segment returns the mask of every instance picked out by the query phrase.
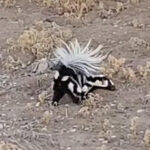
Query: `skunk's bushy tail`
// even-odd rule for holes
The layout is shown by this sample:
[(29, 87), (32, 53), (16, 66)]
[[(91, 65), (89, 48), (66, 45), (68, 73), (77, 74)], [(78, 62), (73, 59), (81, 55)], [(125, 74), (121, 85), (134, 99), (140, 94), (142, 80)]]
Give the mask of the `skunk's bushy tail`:
[[(61, 47), (62, 48), (57, 48), (54, 52), (55, 59), (54, 57), (55, 66), (57, 65), (57, 67), (56, 68), (54, 67), (53, 69), (55, 70), (57, 68), (58, 68), (58, 65), (65, 65), (67, 67), (73, 69), (76, 73), (83, 74), (87, 76), (89, 76), (97, 74), (100, 72), (100, 65), (103, 60), (106, 59), (109, 54), (110, 53), (108, 53), (104, 55), (101, 54), (100, 51), (101, 50), (103, 46), (101, 45), (100, 45), (95, 49), (89, 48), (91, 41), (90, 39), (89, 41), (85, 47), (80, 45), (77, 39), (74, 40), (76, 41), (71, 42), (68, 44), (63, 41), (61, 42), (64, 44), (65, 48)], [(59, 66), (60, 69), (61, 66)]]

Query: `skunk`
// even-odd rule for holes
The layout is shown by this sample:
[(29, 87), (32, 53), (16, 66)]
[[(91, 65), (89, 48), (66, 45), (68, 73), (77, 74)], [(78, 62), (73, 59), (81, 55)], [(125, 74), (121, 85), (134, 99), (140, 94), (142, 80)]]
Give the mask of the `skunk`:
[(80, 45), (77, 39), (75, 41), (68, 44), (63, 41), (61, 42), (64, 44), (65, 48), (61, 47), (62, 48), (57, 48), (54, 52), (53, 66), (52, 65), (51, 70), (55, 71), (54, 80), (54, 84), (53, 88), (54, 92), (52, 100), (52, 105), (54, 105), (58, 104), (61, 98), (67, 93), (71, 96), (74, 103), (79, 103), (86, 99), (89, 93), (99, 88), (101, 89), (114, 90), (115, 90), (115, 86), (113, 82), (107, 77), (106, 76), (101, 74), (100, 71), (100, 65), (102, 61), (108, 57), (109, 53), (105, 54), (106, 55), (101, 55), (100, 51), (103, 45), (99, 45), (96, 49), (89, 48), (89, 46), (91, 42), (91, 40), (89, 40), (89, 41), (85, 47), (81, 46)]

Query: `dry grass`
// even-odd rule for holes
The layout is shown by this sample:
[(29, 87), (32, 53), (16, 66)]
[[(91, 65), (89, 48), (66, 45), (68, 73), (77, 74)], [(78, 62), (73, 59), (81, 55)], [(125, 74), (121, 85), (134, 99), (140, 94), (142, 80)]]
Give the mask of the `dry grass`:
[(41, 104), (45, 103), (45, 99), (47, 98), (48, 92), (47, 91), (43, 91), (38, 95), (38, 99)]
[(150, 74), (150, 62), (146, 62), (146, 65), (142, 66), (143, 65), (138, 65), (137, 68), (134, 69), (130, 67), (127, 67), (125, 63), (126, 63), (126, 59), (124, 58), (120, 58), (118, 59), (113, 56), (110, 55), (108, 58), (108, 63), (104, 64), (104, 68), (102, 69), (106, 75), (107, 74), (110, 77), (116, 76), (117, 78), (120, 77), (118, 78), (128, 81), (136, 82), (134, 81), (141, 81), (136, 79), (139, 79), (146, 80)]
[(41, 123), (46, 124), (44, 125), (48, 125), (50, 121), (52, 114), (52, 112), (46, 111), (43, 113), (42, 119), (41, 117)]
[(39, 21), (41, 22), (37, 22), (32, 26), (21, 34), (16, 41), (11, 39), (8, 39), (7, 42), (9, 45), (9, 50), (10, 56), (8, 59), (6, 64), (4, 65), (8, 68), (18, 69), (18, 65), (20, 65), (23, 67), (31, 63), (36, 59), (40, 59), (49, 55), (53, 49), (60, 45), (61, 44), (60, 39), (67, 41), (72, 38), (72, 32), (70, 29), (60, 26), (59, 26), (54, 22), (50, 23), (46, 22)]
[(144, 78), (142, 79), (147, 79), (147, 78), (150, 74), (150, 62), (146, 62), (146, 65), (144, 66), (140, 66), (142, 65), (137, 66), (137, 69), (140, 77)]
[(115, 13), (119, 13), (123, 10), (126, 9), (128, 4), (133, 2), (128, 1), (124, 2), (125, 3), (119, 1), (113, 0), (60, 0), (62, 1), (58, 0), (56, 1), (54, 0), (32, 0), (32, 2), (35, 2), (44, 6), (47, 7), (51, 8), (53, 11), (54, 12), (59, 15), (64, 15), (68, 17), (74, 17), (78, 19), (83, 18), (85, 15), (86, 14), (91, 11), (97, 11), (100, 15), (100, 17), (105, 18), (106, 18), (111, 15)]
[[(53, 143), (54, 143), (52, 138), (50, 134), (42, 133), (29, 130), (31, 131), (29, 131), (18, 129), (14, 131), (12, 132), (14, 133), (8, 133), (9, 136), (11, 136), (11, 138), (5, 141), (0, 141), (0, 150), (37, 150), (42, 149), (41, 144), (43, 144), (47, 146), (49, 143), (49, 146), (53, 145)], [(7, 138), (9, 137), (4, 137)]]
[(23, 34), (21, 34), (17, 40), (18, 41), (14, 41), (12, 46), (10, 42), (11, 48), (10, 46), (10, 51), (14, 51), (17, 49), (19, 49), (26, 52), (27, 51), (31, 51), (37, 58), (41, 58), (45, 56), (54, 48), (59, 45), (60, 45), (60, 39), (62, 39), (65, 41), (66, 41), (72, 37), (72, 33), (71, 30), (64, 27), (59, 26), (55, 23), (54, 22), (50, 23), (45, 23), (41, 21), (42, 22), (37, 22), (29, 29), (24, 31)]
[(137, 117), (133, 117), (131, 120), (130, 125), (130, 129), (133, 133), (135, 136), (137, 134), (137, 130), (139, 121), (139, 117), (135, 116)]
[(97, 110), (101, 105), (100, 103), (103, 102), (103, 97), (99, 96), (101, 95), (95, 94), (90, 93), (88, 96), (88, 97), (84, 102), (83, 100), (83, 104), (82, 106), (78, 112), (77, 115), (84, 118), (91, 116), (95, 114)]
[(5, 8), (9, 8), (15, 6), (16, 2), (16, 0), (0, 0), (0, 6)]
[(0, 143), (0, 150), (24, 150), (22, 149), (15, 144), (2, 141)]
[(128, 24), (134, 27), (135, 28), (145, 29), (145, 24), (139, 19), (134, 19)]
[(135, 81), (136, 79), (136, 75), (134, 70), (130, 68), (125, 66), (125, 62), (126, 60), (127, 59), (123, 58), (118, 59), (113, 56), (110, 55), (108, 58), (108, 63), (105, 65), (104, 70), (104, 71), (108, 76), (113, 77), (111, 76), (116, 76), (120, 78), (121, 79), (129, 80), (131, 81)]
[(59, 1), (49, 0), (38, 0), (40, 1), (36, 1), (38, 2), (45, 6), (50, 8), (53, 9), (54, 12), (60, 15), (71, 16), (73, 16), (79, 18), (81, 17), (86, 13), (92, 10), (96, 4), (96, 1), (94, 0), (63, 0)]
[[(53, 11), (54, 12), (59, 15), (64, 15), (68, 17), (69, 16), (74, 17), (79, 19), (83, 17), (87, 13), (94, 10), (98, 10), (98, 12), (102, 18), (106, 18), (111, 15), (115, 13), (119, 13), (123, 10), (128, 8), (130, 4), (136, 4), (140, 3), (140, 0), (128, 0), (124, 2), (122, 2), (114, 0), (27, 0), (31, 3), (32, 2), (52, 9)], [(9, 8), (15, 6), (17, 0), (0, 0), (0, 7)]]
[(143, 39), (136, 37), (131, 37), (129, 41), (129, 42), (131, 46), (131, 47), (135, 49), (136, 48), (142, 47), (143, 48), (150, 49), (150, 43), (148, 42)]
[(140, 0), (127, 0), (123, 2), (122, 2), (115, 0), (31, 0), (31, 2), (35, 2), (41, 5), (49, 8), (53, 10), (52, 11), (59, 15), (63, 15), (67, 17), (73, 17), (79, 19), (84, 18), (85, 14), (86, 14), (91, 11), (97, 11), (97, 12), (100, 16), (100, 17), (104, 18), (108, 18), (110, 16), (114, 14), (119, 13), (125, 9), (127, 9), (131, 4), (135, 4), (133, 5), (140, 3)]
[(141, 0), (128, 0), (129, 3), (134, 4), (139, 4)]

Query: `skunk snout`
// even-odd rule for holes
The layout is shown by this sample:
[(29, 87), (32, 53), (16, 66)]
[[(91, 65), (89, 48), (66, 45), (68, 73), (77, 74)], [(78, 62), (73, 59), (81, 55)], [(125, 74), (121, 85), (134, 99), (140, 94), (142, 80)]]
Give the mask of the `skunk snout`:
[(53, 65), (52, 67), (51, 65), (50, 70), (52, 70), (53, 72), (54, 68)]
[(60, 70), (62, 66), (62, 63), (60, 61), (57, 63), (53, 63), (50, 68), (52, 71)]

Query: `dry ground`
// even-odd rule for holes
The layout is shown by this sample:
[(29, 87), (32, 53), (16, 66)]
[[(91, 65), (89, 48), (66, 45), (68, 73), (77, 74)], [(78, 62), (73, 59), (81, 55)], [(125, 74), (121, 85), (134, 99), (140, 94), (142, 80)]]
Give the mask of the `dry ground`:
[[(138, 65), (145, 65), (150, 59), (150, 51), (148, 43), (150, 42), (150, 0), (143, 0), (140, 4), (134, 5), (116, 15), (103, 19), (94, 11), (88, 14), (87, 20), (83, 23), (79, 21), (70, 22), (61, 16), (56, 15), (47, 9), (24, 0), (20, 0), (15, 6), (8, 8), (1, 7), (0, 10), (0, 95), (0, 140), (2, 141), (0, 145), (0, 150), (6, 150), (13, 146), (13, 149), (40, 150), (88, 150), (150, 150), (150, 134), (147, 129), (150, 129), (150, 79), (147, 74), (146, 79), (140, 78), (135, 82), (131, 82), (130, 80), (122, 79), (117, 76), (111, 76), (116, 85), (117, 90), (113, 92), (100, 90), (96, 91), (96, 98), (89, 100), (86, 104), (80, 105), (74, 105), (66, 95), (61, 102), (60, 106), (56, 107), (49, 106), (48, 101), (43, 104), (39, 103), (38, 97), (43, 91), (47, 91), (51, 96), (52, 73), (36, 74), (32, 73), (32, 69), (31, 65), (21, 69), (21, 68), (12, 71), (5, 68), (4, 65), (9, 55), (7, 41), (8, 38), (17, 39), (19, 35), (36, 21), (44, 20), (48, 18), (60, 25), (71, 29), (74, 37), (78, 38), (81, 43), (87, 42), (89, 38), (93, 39), (92, 47), (101, 44), (105, 45), (103, 51), (108, 51), (113, 50), (112, 55), (118, 58), (126, 58), (126, 66), (135, 70)], [(144, 139), (146, 129), (148, 134)], [(132, 37), (137, 37), (134, 42)], [(22, 57), (28, 57), (26, 55)]]

